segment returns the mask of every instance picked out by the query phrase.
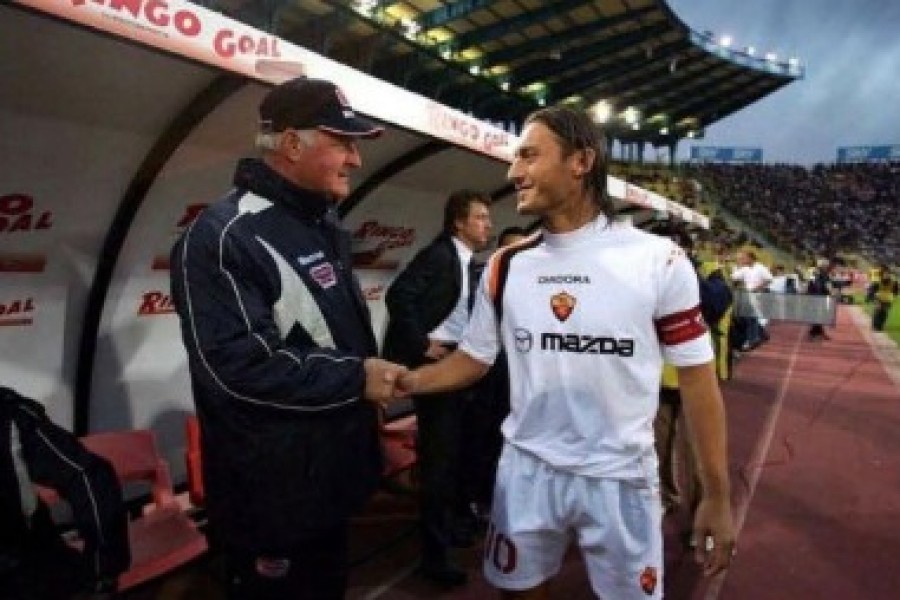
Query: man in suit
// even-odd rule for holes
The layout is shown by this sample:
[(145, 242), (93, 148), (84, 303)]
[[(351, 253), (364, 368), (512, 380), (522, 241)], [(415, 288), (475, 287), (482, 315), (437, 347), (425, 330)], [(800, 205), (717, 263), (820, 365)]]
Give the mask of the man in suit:
[[(486, 248), (489, 242), (491, 227), (488, 196), (480, 192), (465, 189), (453, 192), (446, 203), (442, 231), (434, 240), (417, 254), (391, 285), (385, 298), (390, 319), (384, 343), (384, 357), (411, 367), (438, 361), (456, 348), (468, 321), (470, 302), (477, 284), (473, 254)], [(448, 562), (448, 547), (468, 544), (466, 504), (461, 494), (461, 464), (463, 403), (460, 399), (461, 392), (434, 395), (426, 400), (414, 398), (417, 418), (423, 555), (421, 574), (436, 583), (450, 587), (466, 583), (466, 574)]]

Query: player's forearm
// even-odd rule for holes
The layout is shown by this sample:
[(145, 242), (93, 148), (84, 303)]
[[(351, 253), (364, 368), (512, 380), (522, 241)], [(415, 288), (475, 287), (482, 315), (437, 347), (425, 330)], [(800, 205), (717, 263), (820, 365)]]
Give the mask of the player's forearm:
[(724, 407), (712, 363), (679, 369), (679, 381), (683, 408), (691, 436), (705, 494), (709, 497), (729, 498), (730, 490), (728, 468), (727, 430)]
[(415, 394), (427, 394), (454, 390), (463, 388), (473, 384), (485, 375), (488, 370), (489, 366), (471, 357), (464, 352), (457, 350), (445, 358), (437, 362), (416, 369), (411, 373), (408, 381), (409, 391)]

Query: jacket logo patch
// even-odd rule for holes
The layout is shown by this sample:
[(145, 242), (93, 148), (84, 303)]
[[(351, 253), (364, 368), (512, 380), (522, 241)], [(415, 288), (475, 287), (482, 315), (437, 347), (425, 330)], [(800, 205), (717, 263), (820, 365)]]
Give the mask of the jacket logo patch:
[(639, 584), (644, 593), (649, 596), (653, 594), (657, 585), (657, 572), (655, 568), (647, 566), (641, 573), (639, 577)]
[(336, 285), (337, 280), (334, 268), (331, 263), (325, 263), (313, 267), (308, 271), (313, 280), (317, 282), (323, 289), (327, 289)]
[(556, 318), (561, 322), (566, 321), (572, 313), (577, 301), (575, 297), (564, 291), (551, 296), (550, 304), (552, 311)]

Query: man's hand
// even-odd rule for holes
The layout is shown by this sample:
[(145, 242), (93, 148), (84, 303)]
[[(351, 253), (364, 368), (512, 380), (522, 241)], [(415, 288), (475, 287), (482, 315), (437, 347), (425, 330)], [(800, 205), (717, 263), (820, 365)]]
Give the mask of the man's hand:
[(729, 567), (735, 552), (735, 536), (730, 507), (730, 502), (728, 498), (704, 498), (698, 507), (695, 517), (692, 544), (695, 549), (695, 561), (701, 565), (705, 576), (713, 576)]
[(366, 377), (364, 396), (367, 400), (373, 401), (383, 408), (395, 397), (394, 391), (399, 377), (408, 371), (407, 367), (377, 358), (367, 358), (364, 362)]

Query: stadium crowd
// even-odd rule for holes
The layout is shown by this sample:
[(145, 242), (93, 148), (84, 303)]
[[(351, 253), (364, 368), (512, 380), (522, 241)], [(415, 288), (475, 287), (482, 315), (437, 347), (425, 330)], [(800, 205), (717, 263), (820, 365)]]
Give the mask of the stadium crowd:
[(811, 262), (816, 256), (833, 257), (842, 254), (857, 254), (871, 263), (900, 264), (900, 213), (896, 209), (900, 195), (900, 163), (873, 164), (817, 165), (809, 169), (790, 165), (739, 165), (707, 164), (685, 167), (683, 174), (700, 182), (705, 196), (713, 198), (732, 214), (754, 229), (763, 232), (774, 244), (802, 260)]

